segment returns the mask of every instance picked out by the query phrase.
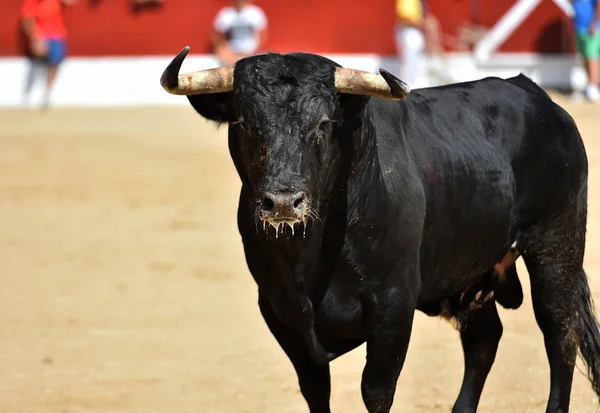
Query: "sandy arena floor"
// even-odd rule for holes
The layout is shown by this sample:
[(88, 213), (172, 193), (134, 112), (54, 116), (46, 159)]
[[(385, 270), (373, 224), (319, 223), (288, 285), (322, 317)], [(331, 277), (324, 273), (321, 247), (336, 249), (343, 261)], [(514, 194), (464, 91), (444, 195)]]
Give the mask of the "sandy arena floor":
[[(239, 181), (227, 152), (225, 130), (215, 130), (188, 108), (19, 111), (0, 111), (0, 412), (13, 413), (213, 413), (299, 413), (308, 411), (297, 388), (295, 372), (260, 318), (256, 302), (256, 288), (247, 271), (235, 222)], [(526, 293), (525, 304), (517, 311), (500, 310), (505, 329), (497, 360), (484, 390), (480, 412), (544, 412), (549, 378), (542, 336), (534, 321), (525, 268), (520, 260), (519, 268)], [(463, 366), (459, 339), (448, 323), (418, 314), (406, 365), (399, 381), (394, 412), (449, 412), (459, 389)], [(586, 141), (591, 169), (588, 238), (586, 266), (597, 301), (600, 297), (600, 106), (574, 105), (560, 99), (576, 119)], [(359, 391), (364, 357), (364, 346), (332, 363), (334, 412), (366, 412)], [(573, 413), (598, 412), (596, 400), (585, 377), (577, 371), (572, 398)]]

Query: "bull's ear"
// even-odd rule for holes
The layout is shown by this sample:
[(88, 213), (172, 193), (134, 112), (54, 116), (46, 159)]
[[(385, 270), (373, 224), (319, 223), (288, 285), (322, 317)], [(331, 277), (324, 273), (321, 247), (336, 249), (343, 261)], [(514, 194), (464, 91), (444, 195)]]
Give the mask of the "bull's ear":
[(232, 92), (227, 92), (225, 93), (189, 95), (187, 97), (191, 105), (200, 115), (209, 120), (222, 124), (234, 121), (234, 115), (232, 103)]

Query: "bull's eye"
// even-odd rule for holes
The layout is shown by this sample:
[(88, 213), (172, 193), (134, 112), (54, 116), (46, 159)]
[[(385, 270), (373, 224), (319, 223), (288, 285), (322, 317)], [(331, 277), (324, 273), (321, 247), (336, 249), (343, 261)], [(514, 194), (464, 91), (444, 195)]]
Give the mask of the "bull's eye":
[(248, 124), (247, 123), (242, 121), (242, 122), (239, 123), (239, 126), (242, 131), (246, 133), (249, 132), (250, 129)]
[(238, 127), (242, 132), (247, 133), (250, 131), (250, 128), (247, 122), (240, 118), (238, 121), (232, 122), (232, 125), (234, 125)]

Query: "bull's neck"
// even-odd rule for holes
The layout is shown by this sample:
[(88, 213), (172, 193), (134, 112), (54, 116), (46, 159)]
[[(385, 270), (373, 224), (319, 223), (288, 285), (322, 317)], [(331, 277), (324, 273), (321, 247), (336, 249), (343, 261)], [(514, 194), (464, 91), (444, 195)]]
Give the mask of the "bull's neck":
[[(359, 127), (354, 130), (352, 137), (352, 154), (350, 158), (350, 168), (347, 181), (348, 214), (359, 211), (363, 211), (368, 208), (368, 203), (374, 198), (373, 194), (384, 186), (381, 178), (380, 167), (375, 129), (370, 111), (367, 106), (361, 114), (360, 118), (361, 120)], [(348, 216), (349, 223), (352, 222), (352, 217)]]

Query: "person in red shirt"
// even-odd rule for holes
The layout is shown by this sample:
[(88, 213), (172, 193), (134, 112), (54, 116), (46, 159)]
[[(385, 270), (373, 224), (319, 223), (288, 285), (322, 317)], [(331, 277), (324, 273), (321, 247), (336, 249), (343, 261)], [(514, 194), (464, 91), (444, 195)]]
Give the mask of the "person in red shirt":
[(43, 60), (47, 67), (47, 74), (46, 89), (44, 97), (44, 106), (48, 104), (49, 96), (54, 84), (59, 67), (66, 55), (66, 44), (67, 32), (62, 15), (62, 7), (73, 4), (76, 0), (24, 0), (21, 10), (21, 14), (23, 21), (23, 29), (28, 39), (30, 50), (34, 57)]

